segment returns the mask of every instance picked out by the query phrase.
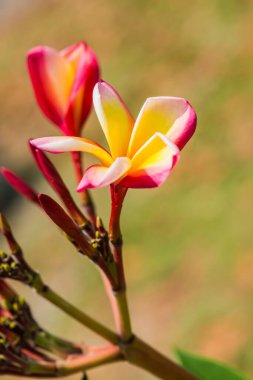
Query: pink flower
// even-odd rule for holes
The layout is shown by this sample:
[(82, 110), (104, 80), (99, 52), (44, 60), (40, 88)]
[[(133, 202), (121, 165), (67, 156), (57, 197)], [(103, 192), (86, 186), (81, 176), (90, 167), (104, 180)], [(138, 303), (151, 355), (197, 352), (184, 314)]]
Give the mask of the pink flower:
[(39, 46), (34, 48), (29, 51), (27, 58), (28, 67), (34, 91), (38, 103), (45, 116), (63, 131), (65, 135), (79, 136), (83, 125), (90, 111), (92, 104), (92, 93), (94, 86), (99, 79), (99, 66), (95, 55), (91, 48), (84, 42), (80, 42), (69, 47), (59, 52), (47, 46)]
[(148, 98), (144, 104), (136, 120), (132, 116), (118, 93), (108, 84), (104, 82), (98, 82), (95, 87), (93, 93), (93, 101), (96, 112), (106, 138), (110, 152), (91, 140), (75, 137), (50, 137), (35, 139), (31, 143), (38, 148), (53, 153), (73, 151), (83, 151), (92, 154), (98, 158), (101, 163), (90, 167), (86, 170), (77, 190), (82, 191), (88, 188), (96, 188), (112, 184), (116, 184), (130, 188), (148, 188), (160, 186), (166, 179), (179, 159), (180, 151), (192, 136), (196, 127), (196, 114), (190, 104), (183, 98), (169, 97), (158, 97)]

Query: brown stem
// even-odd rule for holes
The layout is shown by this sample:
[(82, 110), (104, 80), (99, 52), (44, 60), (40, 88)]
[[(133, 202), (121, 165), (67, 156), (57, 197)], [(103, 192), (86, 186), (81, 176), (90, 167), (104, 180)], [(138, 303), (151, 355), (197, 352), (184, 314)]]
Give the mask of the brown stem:
[[(96, 222), (96, 213), (95, 206), (90, 193), (88, 190), (86, 190), (82, 192), (81, 191), (80, 195), (84, 209), (90, 221), (93, 225), (94, 226)], [(71, 154), (75, 170), (77, 180), (78, 184), (81, 180), (83, 176), (83, 168), (82, 161), (81, 152), (71, 152)]]
[(161, 379), (166, 380), (201, 380), (189, 373), (181, 367), (160, 353), (135, 336), (133, 342), (123, 348), (125, 355), (126, 360), (132, 364), (137, 366), (151, 373)]

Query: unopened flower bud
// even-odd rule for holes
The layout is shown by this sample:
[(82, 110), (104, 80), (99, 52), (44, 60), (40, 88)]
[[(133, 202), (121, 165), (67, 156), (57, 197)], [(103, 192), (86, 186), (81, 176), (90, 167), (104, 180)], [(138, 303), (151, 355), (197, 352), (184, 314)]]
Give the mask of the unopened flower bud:
[(26, 198), (35, 203), (38, 204), (37, 194), (35, 190), (22, 179), (17, 176), (14, 172), (4, 167), (3, 166), (0, 170), (1, 173), (10, 186)]

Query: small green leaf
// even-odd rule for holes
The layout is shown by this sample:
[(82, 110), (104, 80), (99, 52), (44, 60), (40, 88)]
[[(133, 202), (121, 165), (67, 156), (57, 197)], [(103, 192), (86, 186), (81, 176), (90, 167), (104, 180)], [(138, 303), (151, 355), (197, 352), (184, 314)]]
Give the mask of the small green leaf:
[(179, 350), (177, 353), (184, 368), (197, 377), (201, 380), (250, 380), (241, 374), (236, 370), (231, 368), (225, 364), (205, 358), (193, 355)]

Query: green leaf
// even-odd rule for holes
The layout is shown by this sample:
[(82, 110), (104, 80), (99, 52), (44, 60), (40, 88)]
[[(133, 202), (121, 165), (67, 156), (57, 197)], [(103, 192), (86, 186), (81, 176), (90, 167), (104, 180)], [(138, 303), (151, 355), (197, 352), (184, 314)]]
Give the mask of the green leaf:
[(184, 368), (197, 377), (201, 380), (250, 380), (241, 374), (236, 370), (231, 368), (225, 364), (205, 358), (197, 356), (178, 350), (177, 353)]

